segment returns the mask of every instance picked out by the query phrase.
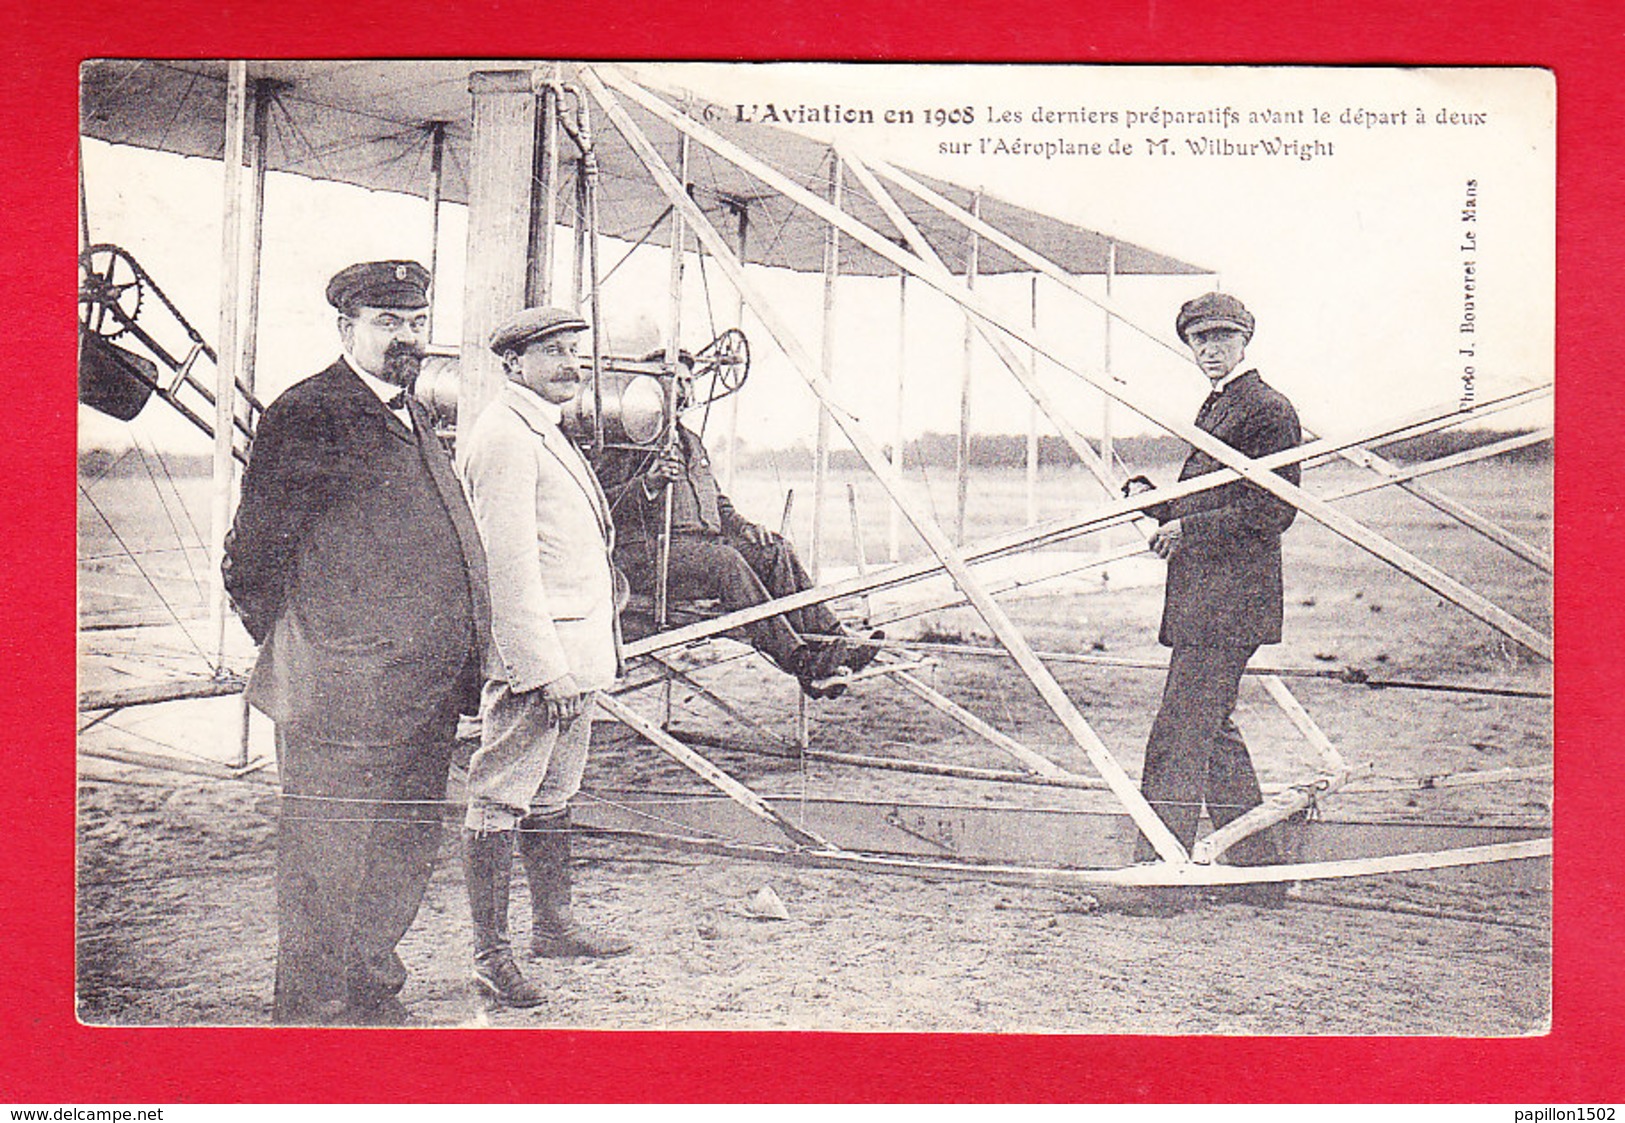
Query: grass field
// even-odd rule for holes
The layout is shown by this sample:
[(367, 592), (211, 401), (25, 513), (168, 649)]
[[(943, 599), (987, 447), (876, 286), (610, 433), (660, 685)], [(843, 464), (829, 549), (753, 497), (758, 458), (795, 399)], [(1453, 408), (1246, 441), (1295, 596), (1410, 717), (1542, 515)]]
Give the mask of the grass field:
[[(607, 841), (588, 844), (583, 878), (591, 905), (638, 940), (638, 956), (557, 975), (558, 998), (531, 1016), (508, 1012), (496, 1024), (735, 1028), (1501, 1034), (1539, 1031), (1549, 1011), (1549, 897), (1442, 888), (1418, 878), (1386, 878), (1364, 886), (1379, 901), (1445, 906), (1455, 920), (1332, 909), (1306, 887), (1303, 902), (1279, 916), (1234, 906), (1160, 922), (1093, 912), (1054, 892), (772, 869), (720, 859), (667, 859)], [(170, 1024), (263, 1021), (270, 959), (268, 788), (170, 777), (84, 757), (81, 793), (81, 1015), (91, 1021)], [(1551, 702), (1288, 680), (1310, 713), (1363, 775), (1414, 781), (1326, 799), (1328, 817), (1551, 825), (1551, 792), (1544, 780), (1467, 787), (1419, 786), (1416, 778), (1552, 763)], [(1362, 670), (1385, 678), (1550, 690), (1551, 669), (1470, 616), (1302, 516), (1285, 537), (1286, 640), (1258, 657), (1283, 667)], [(84, 632), (84, 685), (204, 670), (205, 561), (200, 550), (179, 550), (171, 528), (205, 525), (205, 485), (187, 478), (165, 505), (144, 481), (119, 476), (92, 485), (80, 510), (83, 625), (147, 620), (155, 627)], [(760, 754), (758, 741), (689, 690), (674, 694), (673, 727), (719, 743), (712, 759), (766, 794), (1077, 807), (1097, 797), (850, 768)], [(1342, 509), (1544, 631), (1552, 628), (1550, 579), (1416, 500), (1388, 489), (1344, 502)], [(1007, 608), (1037, 650), (1155, 659), (1161, 583), (1088, 578), (1068, 584), (1066, 596), (1009, 598)], [(810, 711), (812, 746), (995, 768), (1010, 763), (959, 727), (884, 686), (861, 686)], [(1005, 661), (943, 657), (926, 674), (939, 689), (1027, 745), (1084, 774), (1089, 762), (1022, 678)], [(417, 980), (407, 996), (441, 1024), (484, 1024), (462, 986), (466, 922), (454, 863), (445, 863), (404, 952)], [(1135, 774), (1162, 684), (1156, 671), (1055, 665), (1055, 676), (1126, 770)], [(82, 743), (229, 759), (237, 750), (237, 699), (129, 710), (85, 733)], [(1547, 466), (1480, 464), (1430, 479), (1441, 490), (1548, 550), (1552, 514)], [(872, 566), (887, 557), (888, 507), (873, 479), (834, 478), (823, 533), (828, 570), (857, 563), (846, 484), (852, 482), (865, 556)], [(694, 792), (700, 783), (649, 747), (608, 735), (590, 764), (585, 794), (630, 787)], [(1246, 687), (1238, 717), (1265, 782), (1292, 783), (1310, 774), (1301, 741), (1259, 688)], [(789, 736), (795, 685), (751, 659), (701, 674), (779, 736)], [(777, 527), (787, 488), (796, 490), (790, 532), (806, 548), (811, 480), (766, 470), (739, 479), (731, 492), (741, 511)], [(1023, 474), (981, 471), (971, 480), (968, 538), (1014, 529), (1026, 522)], [(1081, 471), (1046, 470), (1037, 496), (1040, 520), (1087, 511), (1101, 496)], [(926, 635), (982, 645), (990, 633), (971, 611), (957, 608), (892, 626), (892, 639)], [(774, 928), (740, 919), (738, 902), (771, 883), (791, 908), (793, 922)], [(955, 484), (950, 474), (929, 480), (930, 505), (952, 532)], [(1357, 473), (1333, 466), (1308, 477), (1311, 491), (1331, 491)], [(245, 668), (253, 651), (232, 622), (230, 663)], [(924, 549), (904, 526), (900, 554), (917, 558)], [(255, 720), (255, 752), (269, 754), (268, 726)], [(163, 588), (185, 632), (152, 592)], [(654, 691), (636, 704), (656, 716)], [(139, 572), (122, 547), (141, 550)]]

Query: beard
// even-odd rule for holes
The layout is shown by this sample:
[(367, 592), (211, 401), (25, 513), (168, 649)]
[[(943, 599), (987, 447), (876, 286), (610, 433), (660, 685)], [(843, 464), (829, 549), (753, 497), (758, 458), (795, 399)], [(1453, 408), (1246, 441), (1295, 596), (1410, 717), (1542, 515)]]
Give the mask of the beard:
[(424, 355), (423, 351), (408, 344), (395, 342), (389, 345), (385, 352), (378, 377), (394, 385), (410, 390), (419, 374)]

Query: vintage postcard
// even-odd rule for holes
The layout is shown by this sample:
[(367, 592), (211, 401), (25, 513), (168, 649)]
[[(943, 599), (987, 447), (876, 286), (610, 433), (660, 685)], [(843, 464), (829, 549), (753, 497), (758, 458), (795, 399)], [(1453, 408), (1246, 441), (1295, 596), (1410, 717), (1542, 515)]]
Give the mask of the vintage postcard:
[(1552, 579), (1557, 86), (1544, 69), (386, 60), (237, 62), (105, 58), (82, 66), (79, 315), (79, 698), (75, 1009), (86, 1026), (394, 1025), (555, 1029), (1509, 1037), (1547, 1034), (1552, 1011)]

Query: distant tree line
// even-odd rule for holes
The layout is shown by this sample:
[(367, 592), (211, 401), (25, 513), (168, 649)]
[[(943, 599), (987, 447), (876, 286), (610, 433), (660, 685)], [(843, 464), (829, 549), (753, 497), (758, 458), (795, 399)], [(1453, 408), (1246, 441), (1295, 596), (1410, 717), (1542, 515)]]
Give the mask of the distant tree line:
[[(212, 471), (212, 457), (204, 453), (164, 453), (162, 469), (138, 452), (92, 448), (79, 450), (80, 475), (144, 475), (149, 469), (181, 476), (206, 476)], [(1385, 457), (1405, 463), (1435, 459), (1518, 435), (1529, 430), (1458, 429), (1435, 432), (1378, 447)], [(1158, 467), (1180, 462), (1189, 447), (1176, 436), (1141, 436), (1118, 437), (1113, 443), (1117, 457), (1130, 467)], [(969, 441), (969, 464), (980, 469), (1019, 469), (1026, 464), (1027, 438), (1018, 434), (974, 434)], [(951, 470), (957, 462), (957, 434), (930, 432), (904, 444), (904, 469)], [(814, 451), (802, 443), (787, 449), (742, 449), (738, 462), (743, 470), (772, 468), (789, 472), (811, 472)], [(1068, 445), (1057, 435), (1041, 435), (1038, 440), (1039, 466), (1066, 466), (1077, 460)], [(1502, 454), (1498, 459), (1523, 463), (1544, 463), (1552, 458), (1550, 441)], [(854, 450), (831, 449), (831, 466), (838, 470), (860, 470), (863, 462)]]
[[(1506, 430), (1479, 429), (1439, 431), (1376, 447), (1386, 458), (1405, 463), (1435, 459), (1526, 433), (1528, 429)], [(1182, 439), (1168, 435), (1139, 435), (1114, 439), (1115, 456), (1130, 467), (1158, 467), (1181, 462), (1190, 448)], [(968, 460), (971, 467), (985, 469), (1018, 469), (1026, 465), (1027, 437), (1017, 434), (973, 434), (969, 439)], [(929, 432), (903, 444), (904, 469), (951, 470), (957, 462), (958, 436), (950, 433)], [(814, 451), (800, 443), (792, 448), (768, 450), (746, 448), (740, 452), (739, 465), (746, 469), (774, 467), (781, 471), (811, 471)], [(1036, 444), (1040, 467), (1068, 466), (1076, 462), (1076, 456), (1061, 436), (1040, 435)], [(1523, 463), (1541, 463), (1551, 460), (1550, 441), (1501, 454), (1498, 459)], [(863, 462), (854, 450), (843, 448), (830, 450), (831, 467), (840, 470), (860, 469)], [(1089, 441), (1091, 447), (1099, 451), (1098, 441)], [(883, 449), (889, 459), (889, 445)]]

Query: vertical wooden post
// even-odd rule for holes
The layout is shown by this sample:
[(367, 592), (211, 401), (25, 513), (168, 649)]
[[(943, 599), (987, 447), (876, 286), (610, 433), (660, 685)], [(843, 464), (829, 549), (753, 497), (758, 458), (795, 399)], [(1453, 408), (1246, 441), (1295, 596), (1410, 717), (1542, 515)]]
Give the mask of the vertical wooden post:
[[(724, 489), (731, 493), (734, 487), (738, 446), (739, 410), (740, 394), (730, 395), (727, 418), (728, 434), (724, 466)], [(749, 203), (742, 199), (736, 203), (738, 258), (743, 263), (747, 261), (749, 225)], [(743, 329), (746, 306), (742, 293), (738, 298), (734, 325)]]
[[(908, 281), (910, 275), (905, 271), (899, 273), (898, 304), (898, 338), (896, 363), (897, 375), (896, 409), (894, 417), (891, 465), (896, 476), (900, 481), (903, 477), (906, 366), (907, 362), (906, 321)], [(900, 537), (901, 513), (897, 505), (891, 503), (888, 507), (888, 556), (890, 561), (897, 562), (900, 557)]]
[(429, 201), (430, 217), (430, 238), (428, 267), (431, 279), (430, 306), (428, 310), (429, 320), (427, 340), (432, 344), (434, 338), (435, 310), (439, 298), (438, 285), (438, 264), (440, 236), (441, 202), (443, 194), (445, 133), (446, 123), (442, 121), (432, 121), (428, 123), (431, 145), (431, 175)]
[[(1110, 470), (1114, 461), (1113, 430), (1113, 398), (1103, 394), (1101, 442), (1101, 459)], [(1103, 371), (1108, 378), (1113, 377), (1113, 316), (1107, 311), (1105, 318), (1103, 345)], [(1108, 302), (1112, 299), (1118, 252), (1118, 243), (1114, 239), (1108, 243), (1108, 252), (1105, 276), (1105, 291)]]
[[(668, 370), (676, 370), (681, 349), (682, 303), (685, 257), (685, 223), (681, 211), (673, 207), (669, 264), (668, 321), (665, 350), (665, 364)], [(674, 489), (668, 485), (663, 491), (663, 514), (659, 542), (655, 604), (656, 626), (663, 629), (668, 621), (669, 599), (668, 591), (671, 529), (673, 517)], [(664, 441), (668, 449), (678, 443), (677, 414), (680, 404), (675, 379), (667, 379), (665, 386), (668, 429)], [(688, 134), (678, 131), (677, 173), (686, 193), (688, 188), (690, 141)], [(670, 684), (667, 680), (667, 720), (670, 718)]]
[[(973, 345), (977, 327), (968, 310), (965, 315), (959, 427), (956, 451), (956, 498), (955, 543), (964, 544), (968, 488)], [(968, 237), (965, 277), (966, 288), (975, 290), (979, 260), (979, 237), (973, 230)], [(982, 191), (978, 187), (972, 197), (971, 214), (979, 216)]]
[(234, 444), (236, 388), (241, 365), (241, 342), (239, 327), (243, 257), (242, 253), (243, 165), (247, 124), (247, 65), (245, 60), (229, 61), (226, 97), (220, 315), (214, 430), (210, 548), (212, 597), (211, 624), (218, 673), (224, 672), (227, 601), (221, 573), (225, 535), (229, 529), (235, 476)]
[(84, 144), (82, 136), (77, 146), (78, 158), (78, 180), (80, 245), (81, 251), (91, 244), (85, 180), (84, 157)]
[(479, 72), (470, 77), (473, 117), (470, 149), (468, 227), (458, 413), (460, 422), (471, 422), (498, 391), (505, 378), (499, 361), (486, 345), (494, 327), (525, 304), (533, 199), (532, 183), (535, 170), (537, 101), (529, 74), (521, 72)]
[[(1100, 449), (1100, 459), (1108, 474), (1115, 476), (1115, 458), (1113, 424), (1114, 401), (1109, 395), (1102, 393), (1102, 403)], [(1103, 356), (1103, 373), (1108, 378), (1113, 377), (1113, 344), (1114, 316), (1107, 310), (1104, 315)], [(1118, 244), (1115, 240), (1109, 240), (1105, 273), (1105, 289), (1107, 301), (1111, 301), (1116, 271)], [(1105, 553), (1111, 549), (1112, 535), (1108, 532), (1097, 536), (1097, 545), (1100, 552)]]
[(257, 365), (257, 338), (259, 325), (261, 265), (264, 241), (264, 213), (268, 151), (269, 111), (275, 88), (269, 79), (259, 79), (253, 85), (254, 112), (250, 164), (249, 212), (251, 223), (249, 233), (248, 255), (243, 271), (249, 280), (242, 338), (240, 379), (243, 386), (251, 395), (254, 389)]
[[(827, 482), (831, 417), (828, 407), (821, 402), (817, 417), (809, 569), (815, 585), (819, 580), (823, 550), (823, 515)], [(824, 294), (820, 369), (824, 378), (832, 384), (834, 374), (836, 293), (840, 270), (840, 233), (833, 224), (826, 229), (824, 268)], [(831, 148), (828, 181), (830, 204), (837, 209), (842, 209), (843, 163), (839, 154)]]
[[(250, 204), (251, 223), (248, 260), (244, 272), (250, 280), (243, 334), (241, 379), (244, 388), (251, 396), (254, 389), (257, 364), (257, 333), (260, 309), (261, 264), (263, 247), (264, 209), (268, 151), (269, 112), (273, 93), (272, 82), (267, 79), (259, 79), (253, 85), (254, 112), (251, 157)], [(240, 741), (237, 761), (238, 767), (245, 767), (250, 759), (251, 708), (245, 694), (241, 699)], [(254, 422), (250, 406), (249, 421)]]
[[(532, 212), (535, 221), (531, 229), (529, 271), (525, 300), (525, 305), (552, 305), (554, 289), (554, 256), (558, 201), (558, 176), (560, 164), (560, 138), (559, 115), (562, 106), (558, 87), (553, 80), (543, 84), (537, 96), (537, 106), (540, 116), (537, 126), (540, 152), (533, 190)], [(559, 77), (555, 66), (554, 80)]]
[(573, 252), (568, 309), (579, 314), (581, 307), (590, 233), (588, 223), (588, 184), (582, 160), (576, 163)]
[[(668, 322), (665, 351), (665, 364), (668, 371), (676, 370), (681, 350), (682, 308), (685, 256), (685, 223), (681, 210), (673, 208), (671, 216), (671, 239), (669, 265)], [(655, 621), (657, 630), (664, 630), (669, 620), (669, 586), (671, 537), (674, 512), (674, 486), (667, 486), (663, 493), (662, 521), (658, 543), (657, 574), (655, 594)], [(675, 378), (668, 378), (665, 383), (667, 421), (666, 448), (670, 448), (680, 440), (677, 430), (678, 411), (681, 405)], [(677, 174), (686, 194), (689, 187), (689, 164), (691, 141), (686, 132), (678, 131)], [(665, 726), (671, 726), (674, 709), (673, 682), (667, 677), (662, 688), (662, 704)]]
[[(1039, 457), (1038, 426), (1039, 408), (1036, 400), (1030, 400), (1029, 404), (1026, 449), (1026, 522), (1030, 526), (1038, 521), (1037, 496)], [(1031, 279), (1030, 294), (1030, 323), (1035, 332), (1038, 325), (1038, 274), (1034, 273)], [(1038, 357), (1036, 349), (1029, 347), (1029, 368), (1036, 378), (1038, 367)]]

